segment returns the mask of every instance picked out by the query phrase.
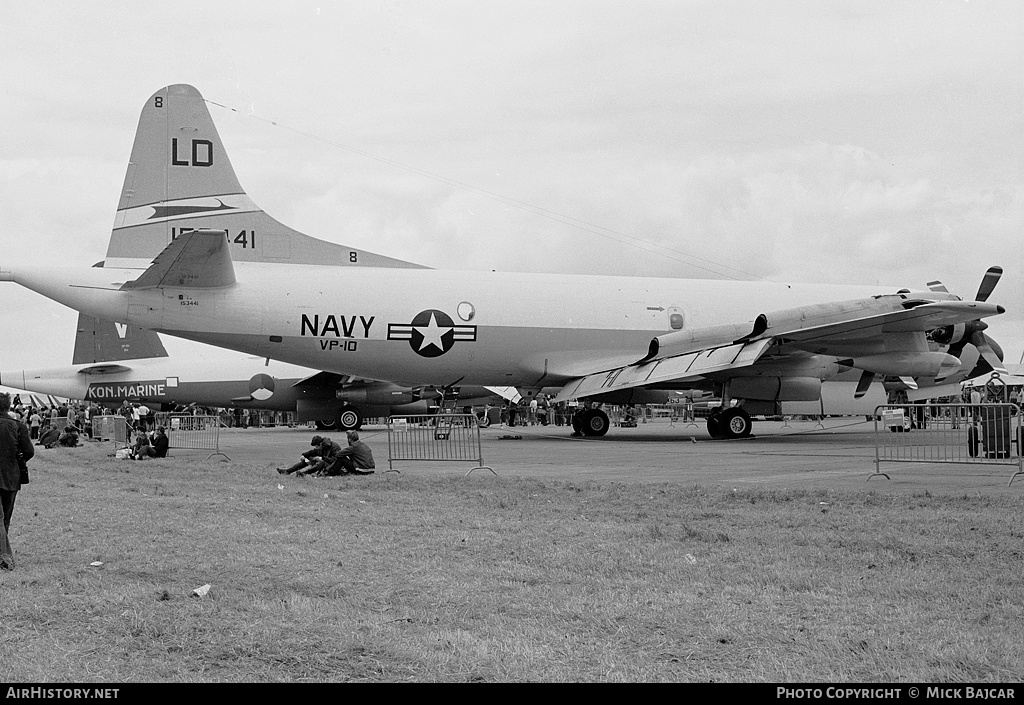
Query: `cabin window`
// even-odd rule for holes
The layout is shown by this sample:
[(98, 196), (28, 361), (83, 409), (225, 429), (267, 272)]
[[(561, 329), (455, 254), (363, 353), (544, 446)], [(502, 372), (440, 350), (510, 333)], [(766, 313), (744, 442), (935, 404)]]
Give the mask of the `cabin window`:
[(684, 317), (682, 311), (676, 307), (670, 307), (667, 311), (670, 327), (674, 330), (681, 330), (684, 326)]

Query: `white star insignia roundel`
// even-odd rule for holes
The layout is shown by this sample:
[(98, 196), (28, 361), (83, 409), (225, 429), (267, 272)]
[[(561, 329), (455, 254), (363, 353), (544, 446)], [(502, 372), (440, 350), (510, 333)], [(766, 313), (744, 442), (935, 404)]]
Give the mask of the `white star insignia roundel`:
[(408, 340), (414, 353), (424, 357), (437, 357), (449, 351), (456, 341), (475, 342), (477, 335), (477, 326), (467, 325), (456, 325), (450, 316), (442, 311), (434, 309), (428, 309), (417, 314), (409, 324), (400, 324), (392, 323), (388, 325), (388, 340)]
[(443, 336), (453, 332), (453, 326), (442, 326), (438, 325), (434, 312), (430, 312), (429, 323), (425, 326), (413, 326), (413, 330), (419, 333), (422, 337), (422, 341), (417, 351), (421, 354), (427, 346), (433, 346), (442, 353), (446, 351)]

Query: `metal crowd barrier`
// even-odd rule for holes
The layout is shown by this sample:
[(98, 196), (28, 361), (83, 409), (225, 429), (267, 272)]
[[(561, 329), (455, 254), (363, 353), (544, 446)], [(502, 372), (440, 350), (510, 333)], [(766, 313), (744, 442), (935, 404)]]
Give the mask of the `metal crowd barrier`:
[(163, 426), (169, 441), (169, 449), (196, 450), (208, 450), (213, 451), (208, 457), (208, 461), (217, 454), (230, 461), (227, 455), (219, 450), (219, 440), (220, 420), (218, 416), (196, 416), (185, 414), (157, 413), (155, 417), (155, 425)]
[(393, 467), (395, 461), (436, 461), (477, 462), (476, 466), (467, 472), (466, 476), (478, 469), (487, 469), (497, 476), (492, 467), (483, 464), (480, 428), (477, 417), (473, 414), (435, 414), (418, 416), (389, 416), (387, 420), (389, 455), (389, 472), (400, 472)]
[(950, 463), (976, 465), (1016, 465), (1016, 470), (1010, 478), (1008, 487), (1018, 475), (1024, 475), (1024, 435), (1021, 424), (1022, 415), (1017, 405), (1008, 403), (958, 404), (892, 404), (875, 407), (875, 472), (867, 477), (883, 476), (889, 479), (889, 475), (881, 471), (881, 464), (893, 462), (932, 463)]
[(643, 404), (630, 407), (616, 405), (604, 407), (612, 424), (616, 426), (626, 426), (631, 427), (640, 424), (667, 422), (673, 427), (680, 422), (696, 426), (693, 404)]
[(673, 427), (679, 421), (687, 423), (687, 425), (697, 425), (695, 421), (695, 411), (692, 403), (684, 403), (682, 404), (648, 404), (643, 406), (644, 412), (645, 422), (652, 422), (667, 419)]
[(98, 441), (112, 441), (116, 444), (129, 445), (129, 437), (130, 433), (127, 421), (123, 416), (117, 415), (101, 415), (92, 417), (91, 421), (92, 427), (92, 439)]

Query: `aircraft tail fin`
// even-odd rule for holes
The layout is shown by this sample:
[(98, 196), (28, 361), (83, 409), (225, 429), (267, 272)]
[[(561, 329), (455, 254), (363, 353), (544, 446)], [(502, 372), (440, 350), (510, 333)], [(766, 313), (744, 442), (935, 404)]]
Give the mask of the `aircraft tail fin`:
[(168, 354), (157, 333), (140, 328), (81, 314), (79, 316), (72, 365), (164, 357)]
[(144, 268), (179, 235), (199, 229), (226, 231), (233, 260), (244, 261), (383, 267), (422, 268), (418, 265), (305, 235), (283, 225), (261, 210), (245, 193), (238, 180), (202, 95), (192, 86), (180, 84), (164, 87), (150, 97), (142, 111), (106, 255), (106, 267)]

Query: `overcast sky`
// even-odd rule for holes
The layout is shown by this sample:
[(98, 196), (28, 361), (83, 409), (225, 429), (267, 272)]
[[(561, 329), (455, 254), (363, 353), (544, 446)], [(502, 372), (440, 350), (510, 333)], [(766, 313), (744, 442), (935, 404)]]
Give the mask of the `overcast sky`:
[[(1024, 352), (1024, 80), (1024, 3), (1016, 1), (697, 2), (425, 1), (114, 3), (5, 0), (0, 6), (0, 254), (3, 263), (93, 263), (103, 259), (141, 107), (151, 94), (169, 83), (192, 83), (210, 102), (213, 116), (243, 187), (273, 217), (308, 234), (436, 267), (451, 268), (880, 284), (920, 289), (937, 277), (966, 298), (973, 298), (986, 267), (1000, 263), (1007, 272), (990, 300), (1008, 307), (988, 330), (1015, 364)], [(70, 364), (76, 313), (13, 284), (0, 284), (0, 369)]]

